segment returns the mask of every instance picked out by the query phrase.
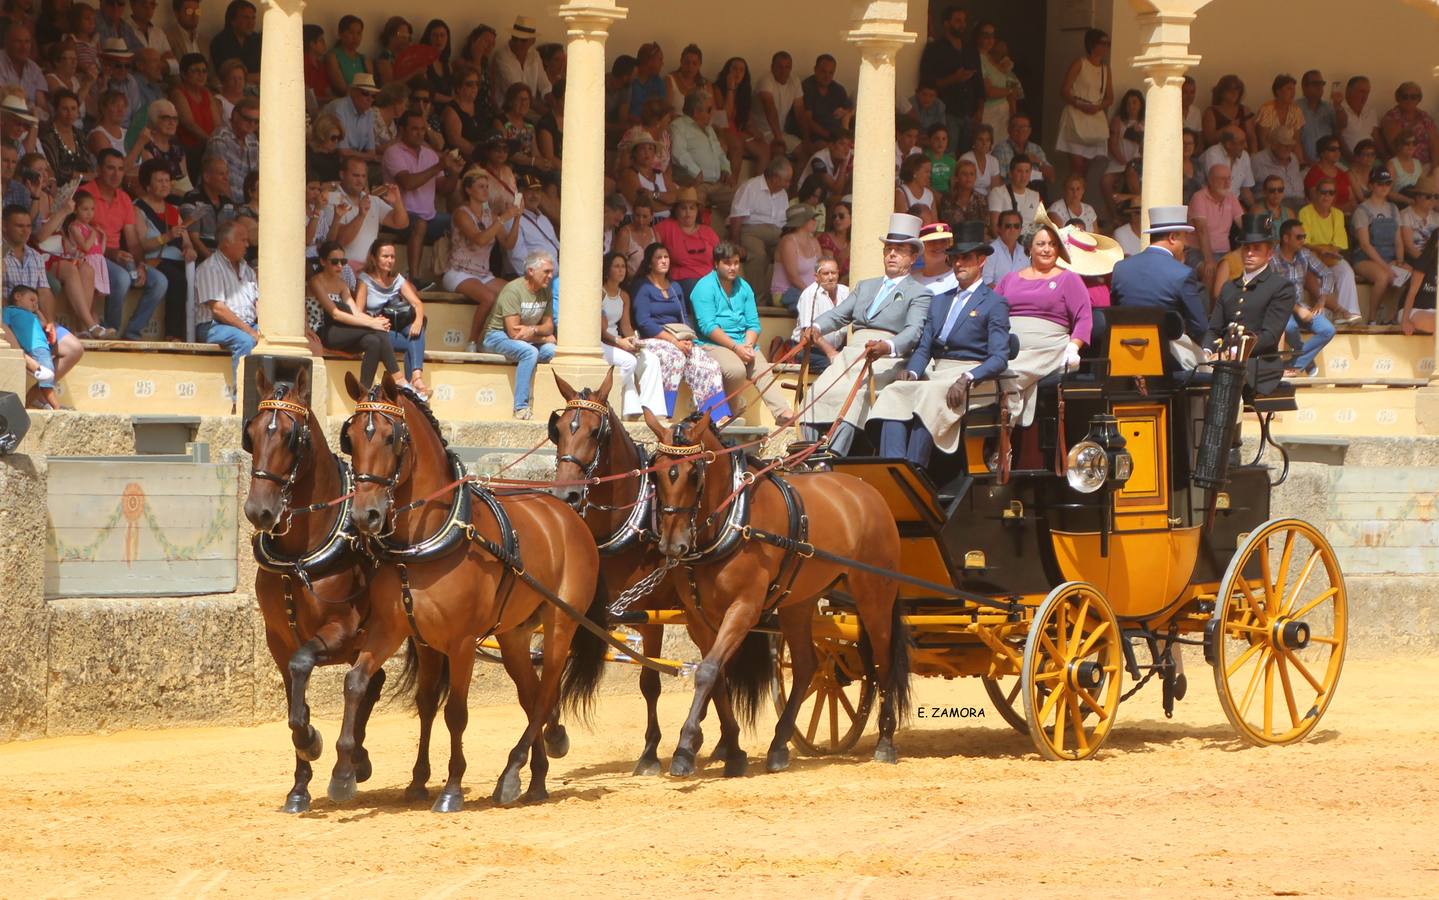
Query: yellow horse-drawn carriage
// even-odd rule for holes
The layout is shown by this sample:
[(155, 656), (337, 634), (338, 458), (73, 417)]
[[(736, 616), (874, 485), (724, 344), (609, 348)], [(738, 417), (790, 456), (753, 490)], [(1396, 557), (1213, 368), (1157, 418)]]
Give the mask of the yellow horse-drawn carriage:
[[(1260, 745), (1299, 741), (1312, 731), (1332, 699), (1344, 657), (1348, 611), (1344, 581), (1333, 550), (1316, 527), (1295, 518), (1270, 518), (1271, 470), (1261, 458), (1271, 442), (1268, 426), (1275, 411), (1294, 408), (1292, 388), (1264, 397), (1241, 396), (1238, 379), (1175, 371), (1165, 347), (1178, 323), (1159, 310), (1110, 309), (1097, 321), (1091, 355), (1078, 372), (1041, 383), (1035, 425), (1024, 435), (979, 410), (968, 417), (962, 452), (921, 472), (904, 463), (869, 459), (832, 460), (827, 465), (863, 479), (883, 493), (901, 529), (904, 579), (900, 592), (914, 640), (913, 669), (924, 676), (980, 676), (999, 713), (1050, 759), (1083, 759), (1100, 749), (1114, 725), (1120, 702), (1152, 678), (1160, 681), (1166, 715), (1187, 688), (1178, 648), (1203, 647), (1223, 709), (1242, 739)], [(865, 729), (876, 693), (861, 655), (859, 625), (848, 598), (837, 594), (823, 603), (813, 631), (821, 663), (797, 722), (796, 742), (810, 753), (833, 753), (852, 747)], [(1247, 463), (1230, 447), (1241, 405), (1259, 418), (1259, 454)], [(788, 689), (787, 649), (778, 645), (779, 703)], [(998, 463), (1015, 448), (1013, 472)]]

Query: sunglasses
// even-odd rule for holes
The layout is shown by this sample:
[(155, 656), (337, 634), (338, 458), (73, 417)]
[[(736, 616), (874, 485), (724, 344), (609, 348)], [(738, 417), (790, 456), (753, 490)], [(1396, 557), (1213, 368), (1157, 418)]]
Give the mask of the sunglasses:
[(249, 124), (253, 124), (258, 125), (260, 122), (260, 118), (256, 116), (242, 116), (241, 120)]
[(1021, 228), (1021, 224), (1017, 223), (1005, 223), (998, 226), (1002, 229), (1007, 230), (1017, 230)]
[(1422, 99), (1422, 94), (1418, 93), (1405, 93), (1399, 95), (1399, 99), (1403, 101), (1407, 101), (1411, 100), (1416, 101)]
[(334, 266), (340, 266), (347, 263), (347, 258), (342, 256), (343, 257), (334, 257), (326, 259), (326, 264)]
[(1336, 196), (1337, 191), (1333, 189), (1323, 190), (1318, 191), (1319, 196)]

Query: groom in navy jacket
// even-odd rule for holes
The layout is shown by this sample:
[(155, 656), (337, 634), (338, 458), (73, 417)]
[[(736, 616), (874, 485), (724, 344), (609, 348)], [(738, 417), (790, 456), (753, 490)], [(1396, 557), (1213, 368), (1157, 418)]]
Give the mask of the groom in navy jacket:
[(1202, 360), (1201, 339), (1207, 327), (1206, 302), (1204, 290), (1195, 271), (1185, 264), (1186, 235), (1195, 229), (1188, 221), (1187, 207), (1156, 207), (1150, 210), (1150, 227), (1144, 231), (1151, 236), (1151, 246), (1116, 264), (1112, 274), (1111, 294), (1113, 306), (1162, 308), (1179, 313), (1184, 322), (1184, 334), (1170, 343), (1170, 352), (1181, 369), (1194, 369)]
[(919, 467), (927, 464), (934, 447), (950, 454), (958, 449), (962, 417), (967, 410), (970, 384), (999, 376), (1009, 367), (1010, 331), (1008, 302), (981, 281), (985, 259), (994, 249), (984, 239), (982, 222), (963, 222), (957, 230), (955, 243), (948, 251), (958, 286), (932, 300), (919, 341), (898, 381), (883, 389), (870, 418), (881, 420), (880, 455), (886, 458), (906, 458)]

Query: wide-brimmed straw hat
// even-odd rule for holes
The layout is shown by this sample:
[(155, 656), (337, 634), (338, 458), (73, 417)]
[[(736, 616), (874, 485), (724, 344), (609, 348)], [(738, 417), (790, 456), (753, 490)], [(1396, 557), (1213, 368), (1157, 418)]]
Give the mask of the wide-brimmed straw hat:
[(922, 226), (919, 237), (920, 241), (925, 244), (937, 242), (954, 241), (954, 232), (952, 226), (947, 222), (939, 221)]
[(1068, 261), (1062, 255), (1057, 262), (1058, 266), (1084, 277), (1096, 277), (1111, 274), (1115, 265), (1124, 258), (1123, 248), (1114, 239), (1100, 234), (1091, 233), (1076, 225), (1067, 225), (1059, 230), (1060, 241), (1067, 253)]
[(120, 60), (131, 60), (134, 55), (123, 38), (111, 37), (103, 40), (100, 47), (100, 56)]
[(359, 72), (354, 75), (350, 83), (349, 87), (368, 93), (379, 93), (379, 89), (372, 74), (365, 72)]
[(30, 110), (23, 96), (6, 94), (0, 101), (0, 112), (33, 124), (37, 122), (37, 118)]

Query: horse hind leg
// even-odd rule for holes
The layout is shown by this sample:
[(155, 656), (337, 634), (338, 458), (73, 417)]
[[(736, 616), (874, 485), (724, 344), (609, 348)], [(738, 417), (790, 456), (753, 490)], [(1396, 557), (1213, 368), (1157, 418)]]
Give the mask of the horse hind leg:
[(792, 666), (792, 677), (789, 695), (776, 725), (774, 736), (766, 757), (766, 771), (774, 773), (787, 769), (791, 760), (789, 744), (794, 732), (796, 718), (812, 681), (817, 665), (812, 636), (813, 608), (807, 603), (781, 609), (779, 615), (780, 627), (789, 650)]
[(907, 714), (909, 699), (909, 679), (908, 633), (902, 619), (900, 604), (895, 599), (895, 585), (883, 576), (851, 572), (848, 576), (853, 595), (857, 598), (858, 612), (873, 661), (871, 672), (880, 691), (879, 738), (874, 755), (874, 761), (891, 764), (897, 763), (897, 753), (893, 739), (899, 720)]
[(467, 766), (463, 751), (463, 737), (468, 721), (468, 692), (475, 659), (474, 640), (466, 640), (457, 654), (449, 655), (449, 696), (445, 706), (445, 721), (451, 737), (451, 751), (447, 782), (432, 806), (432, 812), (443, 813), (460, 812), (463, 808), (463, 794), (462, 779)]
[(369, 652), (362, 652), (345, 678), (344, 696), (345, 700), (344, 718), (339, 737), (336, 742), (336, 761), (326, 795), (333, 803), (345, 803), (355, 798), (357, 792), (356, 751), (356, 731), (361, 708), (367, 696), (370, 680), (380, 664)]
[(367, 749), (363, 747), (369, 718), (380, 697), (386, 678), (386, 671), (380, 667), (368, 683), (365, 696), (360, 705), (357, 717), (355, 732), (356, 743), (354, 752), (356, 764), (356, 781), (362, 783), (368, 781), (372, 774), (372, 765)]
[(527, 709), (529, 721), (519, 740), (508, 755), (506, 765), (497, 781), (492, 797), (495, 803), (502, 806), (514, 803), (520, 797), (520, 772), (528, 757), (530, 764), (531, 781), (525, 796), (527, 801), (538, 802), (548, 798), (545, 782), (548, 771), (548, 758), (541, 748), (535, 746), (552, 711), (558, 704), (560, 684), (577, 625), (548, 607), (544, 614), (544, 637), (543, 666), (537, 691)]
[(543, 733), (545, 749), (548, 757), (557, 759), (565, 757), (570, 749), (570, 740), (565, 727), (560, 720), (561, 710), (557, 706), (551, 713)]

